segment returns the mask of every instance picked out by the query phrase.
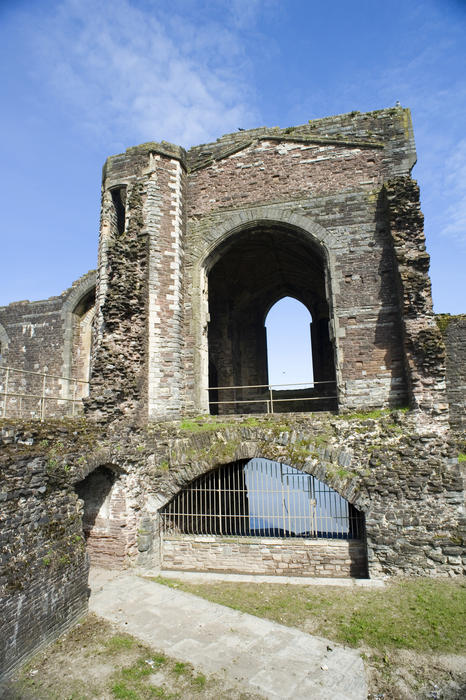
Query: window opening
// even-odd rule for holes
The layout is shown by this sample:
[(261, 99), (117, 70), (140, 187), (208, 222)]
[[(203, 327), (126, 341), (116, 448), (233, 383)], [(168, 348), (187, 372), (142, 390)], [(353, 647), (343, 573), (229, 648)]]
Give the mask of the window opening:
[(294, 538), (363, 539), (364, 519), (360, 512), (333, 489), (315, 477), (288, 465), (259, 458), (255, 458), (246, 462), (242, 461), (223, 466), (200, 477), (184, 488), (161, 510), (162, 531), (167, 534), (209, 535)]
[(313, 386), (313, 373), (310, 330), (312, 318), (307, 308), (299, 301), (291, 297), (284, 297), (273, 305), (268, 313), (265, 321), (267, 340), (268, 374), (268, 380), (270, 384), (275, 385), (285, 384), (290, 385), (298, 384), (308, 386)]
[(126, 196), (126, 187), (124, 186), (112, 188), (111, 193), (115, 216), (116, 230), (118, 235), (123, 235), (125, 228), (125, 218)]

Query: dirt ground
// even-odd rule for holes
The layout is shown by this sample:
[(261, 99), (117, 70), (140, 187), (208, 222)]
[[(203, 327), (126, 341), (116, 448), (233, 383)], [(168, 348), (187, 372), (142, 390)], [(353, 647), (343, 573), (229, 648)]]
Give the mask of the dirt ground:
[[(0, 694), (2, 700), (115, 700), (143, 700), (147, 698), (217, 700), (221, 698), (236, 700), (252, 700), (261, 696), (245, 692), (222, 676), (205, 676), (188, 664), (178, 661), (147, 647), (128, 635), (123, 634), (104, 620), (90, 614), (84, 621), (33, 658)], [(408, 650), (395, 650), (382, 654), (369, 648), (362, 648), (363, 656), (369, 680), (369, 700), (466, 700), (466, 656), (420, 653)]]
[(116, 700), (143, 700), (147, 698), (217, 700), (221, 698), (232, 698), (240, 700), (253, 700), (260, 697), (252, 693), (245, 693), (230, 681), (217, 675), (207, 676), (196, 671), (190, 664), (184, 663), (153, 650), (126, 634), (122, 634), (110, 624), (90, 614), (88, 617), (55, 643), (36, 655), (11, 681), (0, 693), (1, 700)]
[(391, 650), (383, 655), (370, 649), (364, 649), (363, 653), (369, 684), (369, 700), (466, 700), (466, 657), (461, 655), (428, 653), (421, 653), (410, 650)]

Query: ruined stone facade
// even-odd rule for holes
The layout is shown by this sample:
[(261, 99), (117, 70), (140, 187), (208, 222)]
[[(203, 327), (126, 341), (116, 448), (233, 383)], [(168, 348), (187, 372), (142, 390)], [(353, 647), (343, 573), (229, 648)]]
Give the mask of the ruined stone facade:
[[(371, 577), (398, 575), (459, 576), (464, 570), (463, 478), (459, 469), (456, 444), (429, 432), (419, 433), (415, 414), (396, 411), (374, 418), (335, 416), (328, 413), (258, 416), (248, 423), (242, 416), (167, 422), (136, 429), (116, 423), (105, 431), (85, 420), (4, 424), (1, 432), (0, 475), (2, 571), (2, 617), (0, 623), (0, 656), (3, 671), (8, 671), (40, 645), (50, 640), (86, 610), (88, 560), (83, 542), (86, 534), (91, 562), (112, 567), (139, 566), (147, 572), (173, 568), (339, 577), (364, 573)], [(365, 515), (365, 541), (324, 539), (287, 541), (274, 538), (160, 537), (160, 509), (197, 477), (223, 464), (260, 457), (286, 463), (327, 483)]]
[[(287, 129), (263, 128), (232, 134), (188, 151), (166, 142), (142, 144), (108, 160), (103, 171), (101, 227), (97, 275), (89, 272), (62, 295), (42, 302), (19, 302), (0, 309), (1, 365), (33, 374), (0, 371), (0, 390), (10, 392), (1, 405), (0, 499), (3, 507), (1, 584), (6, 592), (2, 632), (3, 667), (8, 672), (40, 644), (53, 637), (85, 610), (88, 561), (107, 566), (137, 566), (153, 571), (170, 568), (327, 575), (460, 575), (464, 570), (463, 480), (455, 440), (448, 432), (449, 404), (453, 428), (464, 431), (464, 318), (437, 325), (433, 312), (418, 187), (409, 175), (416, 159), (409, 111), (399, 107), (366, 114), (350, 113)], [(163, 536), (160, 510), (195, 479), (224, 465), (259, 457), (287, 464), (324, 482), (357, 511), (364, 522), (364, 537), (342, 540), (303, 538), (294, 542), (279, 539)], [(269, 390), (264, 320), (271, 307), (286, 295), (301, 301), (310, 312), (314, 387), (304, 392)], [(80, 398), (84, 398), (85, 417), (70, 416)], [(45, 392), (48, 422), (24, 422), (43, 413)], [(264, 415), (268, 400), (274, 403), (275, 415)]]
[[(187, 150), (164, 142), (143, 144), (107, 160), (103, 175), (101, 227), (96, 293), (91, 272), (61, 296), (42, 302), (20, 302), (0, 309), (2, 364), (82, 380), (89, 378), (90, 327), (95, 312), (89, 414), (103, 421), (125, 418), (136, 423), (190, 414), (265, 411), (268, 393), (259, 387), (268, 384), (265, 318), (272, 305), (286, 295), (302, 301), (312, 315), (312, 351), (315, 387), (305, 395), (312, 400), (292, 406), (285, 398), (299, 398), (300, 393), (274, 390), (275, 410), (349, 409), (409, 405), (440, 430), (447, 425), (448, 405), (445, 390), (445, 347), (433, 315), (418, 185), (409, 177), (416, 157), (409, 110), (397, 108), (364, 114), (354, 113), (318, 120), (289, 129), (263, 128), (223, 136), (215, 142)], [(49, 395), (80, 398), (89, 392), (83, 382), (76, 388), (58, 378)], [(62, 415), (71, 406), (57, 403), (48, 414)], [(258, 389), (218, 390), (214, 387), (252, 386)], [(14, 415), (14, 400), (10, 400), (10, 415)]]
[[(433, 316), (418, 188), (408, 175), (416, 159), (409, 112), (399, 108), (374, 113), (343, 115), (284, 130), (267, 128), (233, 134), (187, 152), (169, 144), (148, 143), (108, 159), (104, 171), (97, 304), (97, 334), (89, 410), (106, 418), (130, 415), (135, 422), (209, 411), (209, 386), (252, 386), (268, 384), (264, 322), (268, 310), (279, 299), (288, 294), (303, 302), (311, 313), (315, 381), (331, 383), (338, 408), (380, 407), (409, 404), (444, 424), (448, 413), (445, 393), (443, 344)], [(235, 399), (259, 398), (238, 389)]]

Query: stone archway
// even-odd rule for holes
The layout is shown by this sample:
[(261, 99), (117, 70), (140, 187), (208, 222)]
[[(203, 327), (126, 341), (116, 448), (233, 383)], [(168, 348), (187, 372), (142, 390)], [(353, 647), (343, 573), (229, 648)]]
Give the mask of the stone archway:
[[(173, 442), (169, 452), (169, 468), (157, 480), (157, 487), (147, 495), (144, 507), (151, 522), (152, 533), (161, 533), (160, 541), (155, 536), (152, 555), (140, 564), (148, 567), (163, 565), (164, 553), (163, 513), (168, 504), (197, 480), (233, 463), (245, 464), (254, 458), (279, 462), (300, 473), (302, 478), (310, 477), (319, 481), (338, 498), (347, 502), (347, 514), (360, 515), (364, 525), (347, 538), (309, 538), (306, 551), (339, 549), (339, 557), (346, 548), (346, 575), (374, 573), (378, 567), (374, 566), (371, 536), (380, 523), (374, 522), (372, 514), (373, 506), (371, 497), (363, 486), (368, 454), (355, 456), (352, 449), (342, 442), (326, 446), (326, 440), (314, 423), (313, 430), (305, 419), (290, 419), (284, 428), (282, 419), (277, 416), (273, 418), (259, 418), (257, 427), (233, 421), (224, 429), (217, 420), (212, 422), (212, 430), (199, 432)], [(227, 548), (233, 546), (241, 551), (248, 546), (247, 538), (225, 538), (212, 531), (213, 537), (223, 541), (211, 544)], [(197, 544), (181, 542), (182, 547), (202, 550), (206, 539), (204, 535)], [(250, 543), (250, 549), (261, 549), (260, 537)], [(296, 564), (294, 575), (304, 570), (302, 562)], [(184, 555), (180, 550), (177, 559), (182, 563)], [(324, 416), (321, 421), (321, 429), (326, 423)], [(296, 543), (298, 549), (302, 544), (302, 539)], [(338, 575), (328, 570), (326, 575)], [(285, 544), (289, 546), (290, 539), (286, 538)], [(307, 565), (308, 574), (313, 568)], [(224, 561), (224, 571), (229, 568)], [(218, 422), (219, 430), (213, 430)], [(339, 575), (344, 576), (342, 568)], [(354, 552), (349, 556), (350, 548)]]
[[(292, 296), (304, 304), (313, 317), (312, 340), (315, 381), (321, 383), (313, 399), (322, 395), (335, 397), (331, 406), (327, 401), (322, 408), (329, 409), (336, 407), (338, 353), (331, 285), (333, 261), (329, 248), (329, 237), (326, 231), (305, 217), (297, 216), (277, 206), (260, 208), (237, 223), (233, 216), (213, 230), (204, 242), (199, 273), (199, 300), (200, 336), (197, 346), (198, 398), (202, 410), (218, 405), (218, 412), (266, 412), (265, 403), (243, 404), (242, 408), (212, 403), (221, 400), (262, 400), (250, 390), (221, 397), (214, 386), (253, 386), (267, 384), (266, 341), (264, 323), (268, 311), (274, 303), (285, 296)], [(296, 410), (316, 410), (318, 406), (309, 401)]]
[(135, 543), (135, 527), (129, 512), (126, 485), (126, 475), (122, 473), (112, 465), (101, 465), (92, 471), (83, 479), (75, 485), (75, 490), (82, 503), (82, 515), (83, 529), (91, 565), (106, 568), (123, 568)]
[(367, 555), (365, 537), (364, 514), (322, 481), (312, 475), (285, 464), (270, 460), (254, 458), (225, 464), (198, 477), (185, 486), (159, 511), (161, 536), (160, 555), (162, 569), (170, 570), (302, 576), (343, 577), (367, 577)]
[[(333, 396), (339, 390), (339, 380), (338, 321), (334, 314), (335, 296), (338, 291), (335, 272), (335, 257), (332, 238), (328, 231), (308, 217), (297, 214), (285, 205), (274, 204), (248, 208), (217, 218), (208, 230), (203, 229), (200, 237), (193, 229), (194, 239), (192, 243), (194, 264), (189, 273), (192, 277), (191, 285), (195, 291), (193, 301), (195, 345), (193, 360), (195, 383), (195, 408), (203, 413), (209, 411), (209, 384), (213, 387), (213, 380), (220, 382), (218, 366), (209, 354), (209, 335), (212, 316), (210, 306), (212, 301), (210, 276), (213, 269), (221, 259), (240, 239), (247, 240), (248, 236), (257, 233), (261, 236), (268, 232), (272, 235), (283, 234), (282, 244), (287, 240), (293, 241), (292, 248), (301, 247), (307, 251), (309, 260), (313, 258), (311, 268), (317, 265), (320, 289), (317, 294), (305, 284), (299, 284), (300, 290), (292, 291), (290, 295), (313, 307), (316, 323), (313, 331), (321, 338), (325, 338), (325, 348), (318, 350), (318, 343), (314, 343), (320, 358), (330, 358), (330, 366), (317, 371), (322, 375), (331, 375)], [(259, 305), (263, 305), (262, 324), (269, 308), (293, 287), (289, 274), (287, 279), (282, 281), (282, 291), (269, 289), (263, 291), (268, 300), (261, 299)], [(256, 337), (257, 358), (264, 356), (264, 348), (258, 331)], [(264, 361), (258, 361), (255, 370), (255, 374), (264, 375)], [(302, 260), (298, 260), (298, 266), (302, 266)], [(214, 400), (211, 392), (210, 401)], [(258, 313), (257, 303), (255, 309)]]
[(62, 307), (62, 315), (64, 322), (65, 333), (63, 349), (63, 377), (70, 377), (77, 381), (64, 382), (63, 391), (67, 398), (81, 399), (87, 396), (89, 392), (89, 382), (91, 366), (92, 342), (92, 327), (95, 314), (96, 274), (94, 270), (81, 278), (68, 296)]

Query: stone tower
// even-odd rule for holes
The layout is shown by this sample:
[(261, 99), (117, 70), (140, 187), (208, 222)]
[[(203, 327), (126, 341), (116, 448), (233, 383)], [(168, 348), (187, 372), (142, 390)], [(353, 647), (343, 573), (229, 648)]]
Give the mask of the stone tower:
[[(107, 160), (103, 172), (102, 205), (93, 368), (87, 410), (102, 420), (124, 417), (136, 423), (189, 413), (265, 411), (264, 386), (268, 384), (264, 319), (271, 306), (283, 296), (293, 296), (308, 308), (312, 317), (311, 335), (315, 385), (311, 396), (324, 408), (351, 409), (409, 404), (441, 430), (448, 417), (444, 379), (444, 347), (434, 320), (418, 188), (410, 175), (416, 156), (409, 110), (399, 107), (363, 114), (358, 112), (322, 119), (288, 129), (262, 128), (225, 135), (213, 143), (185, 150), (167, 142), (142, 144)], [(286, 398), (292, 396), (276, 390), (272, 397), (287, 410)], [(215, 387), (252, 387), (254, 391), (221, 389)], [(300, 411), (320, 406), (307, 402)]]

